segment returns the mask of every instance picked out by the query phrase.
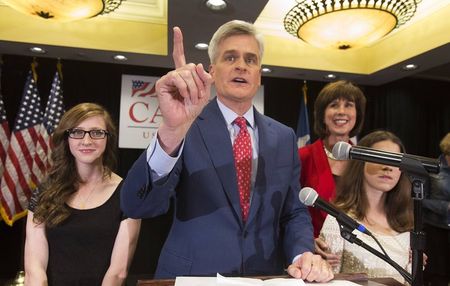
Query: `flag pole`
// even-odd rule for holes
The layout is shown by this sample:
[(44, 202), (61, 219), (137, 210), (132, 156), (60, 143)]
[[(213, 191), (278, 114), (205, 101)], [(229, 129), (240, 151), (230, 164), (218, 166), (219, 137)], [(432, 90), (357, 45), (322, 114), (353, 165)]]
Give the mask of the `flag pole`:
[(305, 80), (304, 79), (302, 89), (303, 97), (305, 105), (306, 107), (307, 105), (307, 81)]
[(305, 79), (303, 82), (303, 86), (301, 87), (302, 93), (300, 97), (299, 117), (298, 118), (297, 129), (296, 133), (297, 137), (297, 146), (300, 148), (308, 144), (310, 144), (310, 134), (308, 114), (307, 105), (307, 82)]

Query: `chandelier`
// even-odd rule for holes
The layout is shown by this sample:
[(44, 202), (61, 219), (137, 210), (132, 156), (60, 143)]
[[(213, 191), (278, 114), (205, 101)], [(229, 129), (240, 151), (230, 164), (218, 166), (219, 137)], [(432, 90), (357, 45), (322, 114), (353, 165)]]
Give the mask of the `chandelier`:
[(120, 6), (122, 0), (3, 0), (4, 3), (16, 10), (20, 12), (38, 17), (42, 19), (49, 19), (57, 21), (70, 21), (94, 17), (101, 14), (110, 13)]
[(418, 3), (422, 0), (297, 0), (297, 4), (287, 13), (284, 19), (284, 26), (286, 31), (295, 36), (316, 47), (338, 49), (342, 50), (366, 46), (372, 43), (386, 35), (396, 28), (407, 22), (415, 14)]

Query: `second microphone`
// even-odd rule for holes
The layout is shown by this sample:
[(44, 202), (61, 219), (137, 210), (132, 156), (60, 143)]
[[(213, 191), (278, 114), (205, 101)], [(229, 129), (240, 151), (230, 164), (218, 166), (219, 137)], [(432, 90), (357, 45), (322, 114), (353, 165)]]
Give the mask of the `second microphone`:
[(371, 236), (372, 235), (369, 230), (367, 230), (365, 226), (357, 222), (353, 219), (327, 202), (321, 199), (313, 188), (305, 187), (300, 190), (299, 196), (299, 200), (307, 206), (310, 206), (318, 208), (324, 211), (328, 214), (336, 218), (337, 221), (344, 226), (350, 228), (350, 230), (356, 229), (361, 232)]

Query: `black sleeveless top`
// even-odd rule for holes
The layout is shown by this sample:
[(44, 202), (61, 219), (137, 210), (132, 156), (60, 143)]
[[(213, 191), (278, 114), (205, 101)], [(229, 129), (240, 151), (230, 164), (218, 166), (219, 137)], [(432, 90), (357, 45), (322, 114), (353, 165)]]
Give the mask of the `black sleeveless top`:
[[(71, 211), (71, 215), (58, 226), (50, 228), (46, 228), (46, 233), (49, 250), (49, 256), (47, 270), (47, 277), (50, 285), (100, 285), (109, 266), (114, 243), (118, 232), (121, 221), (125, 218), (120, 208), (120, 183), (110, 198), (101, 206), (91, 209), (81, 210), (72, 208), (67, 205), (66, 206)], [(36, 205), (36, 201), (31, 200), (29, 209), (33, 211)]]

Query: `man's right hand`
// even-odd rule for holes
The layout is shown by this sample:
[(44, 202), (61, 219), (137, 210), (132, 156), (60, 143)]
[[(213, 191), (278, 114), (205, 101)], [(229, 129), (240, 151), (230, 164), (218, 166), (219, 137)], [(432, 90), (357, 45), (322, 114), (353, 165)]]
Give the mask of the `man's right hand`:
[(210, 97), (212, 78), (208, 72), (206, 72), (202, 64), (196, 65), (192, 63), (186, 64), (184, 52), (182, 31), (177, 27), (174, 27), (173, 58), (176, 69), (166, 74), (156, 82), (156, 91), (163, 120), (158, 130), (158, 139), (161, 146), (168, 154), (172, 154), (176, 150), (181, 143), (191, 125), (207, 103)]

